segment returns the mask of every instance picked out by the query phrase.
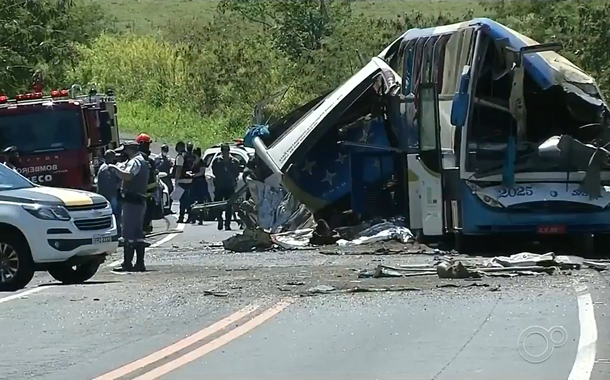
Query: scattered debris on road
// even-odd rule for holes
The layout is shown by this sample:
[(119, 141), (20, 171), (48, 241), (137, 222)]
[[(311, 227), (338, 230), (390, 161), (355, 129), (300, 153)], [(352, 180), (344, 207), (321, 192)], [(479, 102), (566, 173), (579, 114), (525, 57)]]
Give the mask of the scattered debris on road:
[(610, 260), (584, 260), (582, 263), (590, 268), (595, 269), (599, 271), (603, 271), (609, 269), (610, 267)]
[(217, 297), (227, 297), (229, 294), (230, 293), (226, 291), (208, 290), (204, 290), (203, 294), (205, 295), (203, 296), (207, 296), (211, 295)]
[[(409, 229), (405, 227), (404, 218), (393, 218), (388, 220), (382, 219), (365, 222), (358, 225), (337, 230), (331, 230), (326, 221), (318, 220), (315, 228), (304, 228), (274, 233), (259, 226), (248, 228), (242, 233), (229, 238), (223, 241), (223, 247), (227, 250), (235, 252), (265, 251), (274, 248), (289, 250), (313, 250), (321, 246), (327, 246), (334, 245), (333, 249), (326, 248), (320, 250), (320, 254), (331, 255), (346, 255), (351, 254), (362, 255), (438, 254), (444, 252), (417, 242)], [(390, 247), (377, 245), (394, 241), (397, 245)]]

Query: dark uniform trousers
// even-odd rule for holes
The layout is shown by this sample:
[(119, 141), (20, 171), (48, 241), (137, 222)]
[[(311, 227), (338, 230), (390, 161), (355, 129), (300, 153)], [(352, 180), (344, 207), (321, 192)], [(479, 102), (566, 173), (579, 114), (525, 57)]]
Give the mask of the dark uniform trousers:
[[(217, 217), (218, 223), (218, 228), (221, 228), (223, 225), (223, 211), (224, 211), (225, 215), (224, 220), (224, 225), (225, 229), (229, 229), (233, 213), (231, 204), (227, 204), (226, 208), (224, 210), (220, 210)], [(221, 201), (228, 201), (235, 193), (235, 189), (230, 187), (222, 187), (217, 189), (216, 187), (214, 197), (216, 202)]]

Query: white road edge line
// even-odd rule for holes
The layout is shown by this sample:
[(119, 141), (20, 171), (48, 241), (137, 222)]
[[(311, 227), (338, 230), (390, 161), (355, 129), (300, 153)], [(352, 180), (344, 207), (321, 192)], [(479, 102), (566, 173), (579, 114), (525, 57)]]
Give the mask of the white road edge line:
[[(173, 233), (168, 235), (162, 239), (154, 243), (149, 247), (151, 248), (155, 248), (164, 244), (168, 242), (177, 236), (180, 233)], [(121, 264), (124, 261), (121, 259), (119, 259), (105, 266), (110, 268), (115, 267)], [(185, 229), (186, 225), (185, 223), (178, 223), (177, 226), (176, 230), (182, 231)]]
[(17, 293), (6, 297), (0, 298), (0, 304), (6, 302), (26, 296), (39, 292), (48, 288), (53, 288), (54, 286), (52, 285), (48, 285), (50, 286), (38, 287), (34, 288)]
[[(580, 331), (577, 354), (571, 371), (568, 380), (590, 380), (594, 365), (596, 356), (596, 346), (598, 334), (597, 329), (592, 298), (589, 292), (579, 294), (577, 298), (578, 304)], [(579, 292), (587, 291), (586, 286), (575, 289)]]

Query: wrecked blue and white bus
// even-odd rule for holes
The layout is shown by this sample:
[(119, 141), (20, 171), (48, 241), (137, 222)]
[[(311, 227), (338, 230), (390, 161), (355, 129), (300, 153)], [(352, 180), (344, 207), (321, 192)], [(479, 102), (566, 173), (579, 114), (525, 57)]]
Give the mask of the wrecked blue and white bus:
[(610, 111), (594, 79), (557, 53), (560, 48), (557, 44), (540, 44), (490, 19), (476, 19), (458, 24), (407, 31), (348, 81), (331, 93), (311, 102), (271, 127), (272, 133), (264, 139), (254, 139), (257, 154), (273, 172), (282, 175), (284, 186), (313, 211), (325, 216), (351, 210), (366, 217), (385, 216), (390, 213), (408, 215), (410, 228), (425, 237), (442, 237), (456, 234), (463, 249), (478, 237), (501, 234), (559, 234), (587, 237), (604, 237), (610, 227), (610, 153), (604, 148), (610, 141)]

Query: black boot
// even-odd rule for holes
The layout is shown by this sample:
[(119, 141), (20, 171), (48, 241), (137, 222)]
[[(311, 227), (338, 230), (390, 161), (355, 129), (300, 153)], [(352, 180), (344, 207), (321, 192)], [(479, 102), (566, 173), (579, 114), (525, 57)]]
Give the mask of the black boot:
[(124, 257), (123, 262), (120, 266), (121, 267), (116, 269), (119, 271), (126, 272), (133, 271), (133, 265), (132, 263), (134, 255), (134, 247), (129, 243), (125, 243), (124, 247), (123, 248), (124, 253), (123, 254)]
[(136, 253), (136, 263), (134, 267), (134, 270), (140, 272), (145, 272), (146, 270), (144, 262), (145, 251), (145, 247), (143, 244), (139, 244), (141, 245), (138, 245), (135, 251)]

